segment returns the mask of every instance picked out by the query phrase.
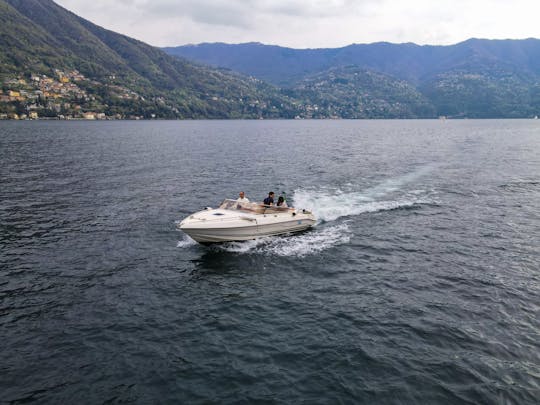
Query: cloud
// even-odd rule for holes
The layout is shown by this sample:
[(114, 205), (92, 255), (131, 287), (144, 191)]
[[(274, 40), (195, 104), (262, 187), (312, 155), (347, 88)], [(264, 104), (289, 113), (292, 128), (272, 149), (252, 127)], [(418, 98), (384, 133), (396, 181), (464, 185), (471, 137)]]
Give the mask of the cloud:
[(190, 20), (195, 22), (212, 26), (229, 26), (243, 28), (251, 27), (250, 8), (245, 4), (251, 1), (231, 0), (232, 1), (219, 0), (185, 0), (180, 2), (169, 0), (160, 0), (158, 1), (146, 1), (145, 9), (148, 15), (165, 19)]
[(366, 43), (379, 41), (402, 42), (415, 42), (421, 44), (446, 44), (455, 43), (472, 37), (495, 38), (511, 38), (540, 37), (540, 26), (535, 19), (540, 11), (540, 4), (535, 0), (515, 0), (511, 2), (500, 0), (440, 0), (436, 2), (428, 0), (300, 0), (120, 0), (112, 2), (108, 0), (56, 0), (63, 6), (99, 25), (158, 46), (219, 41), (233, 43), (255, 41), (299, 48), (314, 47), (336, 47), (354, 43)]

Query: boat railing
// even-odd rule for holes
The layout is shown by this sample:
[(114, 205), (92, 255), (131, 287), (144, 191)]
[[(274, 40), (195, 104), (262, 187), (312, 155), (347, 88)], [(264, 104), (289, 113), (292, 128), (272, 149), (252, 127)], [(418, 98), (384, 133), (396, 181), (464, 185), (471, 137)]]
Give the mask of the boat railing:
[(258, 214), (277, 213), (286, 212), (294, 209), (290, 207), (280, 207), (272, 205), (266, 205), (261, 203), (253, 202), (240, 202), (236, 200), (229, 199), (225, 199), (219, 206), (220, 209), (232, 210), (236, 210), (254, 213)]

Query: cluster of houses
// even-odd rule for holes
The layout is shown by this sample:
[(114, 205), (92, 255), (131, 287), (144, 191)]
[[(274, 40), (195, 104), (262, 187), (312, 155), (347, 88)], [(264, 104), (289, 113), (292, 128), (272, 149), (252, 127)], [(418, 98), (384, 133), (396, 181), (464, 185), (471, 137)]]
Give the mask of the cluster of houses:
[[(119, 115), (108, 116), (99, 108), (100, 104), (93, 95), (89, 94), (76, 83), (84, 82), (91, 86), (99, 86), (103, 84), (88, 79), (77, 70), (67, 71), (56, 69), (54, 71), (55, 77), (51, 77), (41, 74), (32, 74), (28, 77), (9, 78), (0, 83), (0, 119), (35, 119), (44, 118), (43, 111), (47, 111), (46, 117), (60, 119), (86, 119), (90, 120), (109, 119), (118, 119), (123, 117)], [(108, 85), (117, 98), (128, 100), (135, 100), (140, 97), (134, 92), (118, 85)]]

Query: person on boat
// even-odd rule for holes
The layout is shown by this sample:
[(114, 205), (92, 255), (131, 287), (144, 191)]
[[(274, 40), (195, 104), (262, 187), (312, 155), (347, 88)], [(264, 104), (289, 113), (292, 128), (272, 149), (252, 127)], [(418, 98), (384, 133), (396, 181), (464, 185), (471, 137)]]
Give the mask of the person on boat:
[(273, 198), (275, 194), (271, 191), (270, 193), (269, 191), (268, 197), (264, 199), (263, 203), (265, 204), (263, 205), (272, 205), (274, 204), (274, 200)]
[(283, 196), (281, 196), (278, 198), (277, 205), (279, 207), (288, 207), (288, 206)]
[(245, 195), (244, 191), (241, 191), (239, 194), (239, 198), (235, 201), (245, 203), (249, 203), (250, 201)]

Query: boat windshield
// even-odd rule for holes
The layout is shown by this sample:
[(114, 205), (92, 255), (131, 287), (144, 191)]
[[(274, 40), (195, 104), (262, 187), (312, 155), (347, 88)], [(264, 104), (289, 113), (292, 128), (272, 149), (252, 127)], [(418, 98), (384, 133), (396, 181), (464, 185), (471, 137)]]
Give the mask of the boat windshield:
[(239, 202), (235, 200), (229, 199), (225, 199), (219, 206), (220, 209), (231, 210), (249, 211), (249, 212), (261, 214), (273, 212), (283, 212), (287, 211), (292, 208), (272, 206), (267, 206), (263, 204), (254, 202)]

